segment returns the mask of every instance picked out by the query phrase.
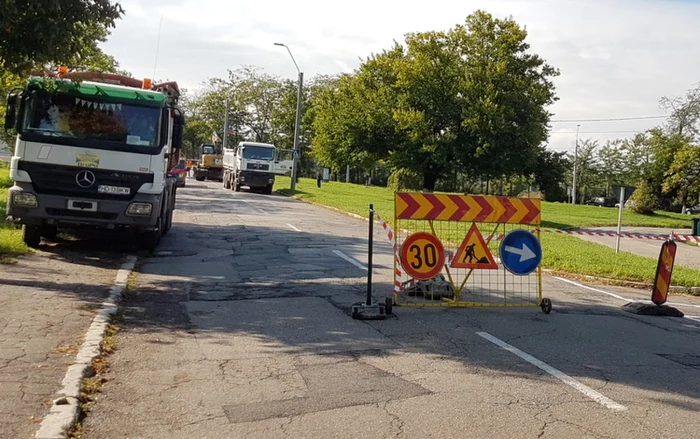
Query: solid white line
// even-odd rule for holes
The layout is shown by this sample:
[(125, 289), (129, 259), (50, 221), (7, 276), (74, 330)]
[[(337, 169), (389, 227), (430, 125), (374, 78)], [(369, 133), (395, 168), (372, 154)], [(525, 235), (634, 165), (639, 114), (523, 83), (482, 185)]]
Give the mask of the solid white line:
[(293, 225), (288, 223), (286, 225), (290, 227), (293, 230), (299, 232), (300, 232), (302, 231)]
[[(582, 288), (601, 293), (625, 302), (640, 302), (651, 303), (651, 300), (639, 300), (628, 298), (623, 297), (616, 294), (592, 287), (573, 281), (560, 277), (554, 276), (554, 278), (559, 280), (576, 286)], [(684, 303), (666, 302), (666, 305), (673, 306), (700, 308), (700, 305), (697, 305)]]
[(42, 421), (39, 429), (34, 436), (38, 439), (50, 439), (64, 437), (65, 430), (72, 427), (77, 419), (79, 408), (80, 389), (82, 378), (85, 377), (93, 359), (100, 355), (100, 346), (107, 326), (110, 322), (113, 314), (117, 312), (117, 305), (122, 294), (127, 286), (128, 278), (134, 268), (137, 258), (131, 254), (118, 271), (113, 285), (106, 300), (102, 304), (102, 308), (94, 317), (91, 325), (87, 331), (84, 341), (72, 364), (68, 368), (62, 383), (63, 387), (58, 393), (59, 397), (54, 402), (49, 413)]
[(340, 257), (351, 263), (359, 268), (365, 270), (369, 270), (365, 266), (356, 260), (346, 255), (340, 251), (338, 250), (333, 250), (334, 253)]
[(591, 388), (581, 383), (575, 379), (569, 376), (549, 365), (507, 343), (497, 338), (486, 332), (477, 332), (476, 334), (489, 341), (516, 355), (522, 359), (532, 364), (542, 370), (557, 378), (566, 384), (579, 391), (589, 398), (610, 409), (616, 411), (626, 411), (626, 407), (608, 398)]

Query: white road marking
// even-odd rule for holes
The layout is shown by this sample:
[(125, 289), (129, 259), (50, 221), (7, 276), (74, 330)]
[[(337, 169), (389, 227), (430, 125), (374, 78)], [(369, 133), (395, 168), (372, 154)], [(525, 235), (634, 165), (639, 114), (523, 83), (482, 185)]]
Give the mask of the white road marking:
[[(555, 276), (554, 278), (559, 280), (576, 286), (582, 288), (601, 293), (625, 302), (636, 302), (653, 303), (649, 300), (640, 300), (628, 298), (623, 297), (616, 294), (592, 287), (573, 281), (563, 278)], [(666, 305), (673, 306), (700, 308), (700, 305), (697, 305), (684, 303), (666, 302)]]
[(290, 227), (293, 230), (299, 232), (300, 232), (302, 231), (293, 225), (288, 223), (286, 225)]
[(365, 266), (356, 260), (346, 255), (340, 251), (338, 250), (333, 250), (334, 253), (340, 257), (351, 263), (357, 267), (363, 270), (369, 270)]
[(267, 212), (262, 209), (258, 209), (260, 208), (256, 209), (263, 214), (267, 214)]
[(553, 376), (582, 393), (589, 398), (610, 409), (616, 411), (626, 411), (626, 407), (608, 398), (591, 388), (551, 366), (524, 352), (486, 332), (477, 332), (476, 334), (498, 346), (516, 355), (522, 359), (528, 362)]

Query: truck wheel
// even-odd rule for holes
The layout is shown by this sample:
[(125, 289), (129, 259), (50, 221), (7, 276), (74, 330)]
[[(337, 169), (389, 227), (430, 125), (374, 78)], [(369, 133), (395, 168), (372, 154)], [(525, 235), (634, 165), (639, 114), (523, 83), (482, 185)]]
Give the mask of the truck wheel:
[(268, 195), (272, 194), (273, 186), (273, 184), (269, 184), (263, 189), (263, 193)]
[(227, 175), (224, 175), (223, 180), (222, 178), (223, 184), (223, 188), (226, 189), (230, 189), (231, 186), (230, 181)]
[(31, 248), (35, 248), (39, 247), (41, 240), (41, 229), (39, 226), (29, 225), (22, 225), (22, 237), (23, 241), (27, 246)]
[(49, 240), (55, 240), (57, 236), (57, 226), (55, 225), (45, 225), (41, 227), (41, 231), (40, 232), (41, 236)]
[(236, 179), (234, 182), (234, 190), (235, 192), (239, 192), (241, 190), (241, 186), (239, 182)]
[(140, 233), (137, 236), (139, 248), (151, 252), (153, 252), (160, 242), (161, 237), (164, 233), (162, 226), (162, 220), (159, 218), (156, 224), (156, 230), (152, 230)]

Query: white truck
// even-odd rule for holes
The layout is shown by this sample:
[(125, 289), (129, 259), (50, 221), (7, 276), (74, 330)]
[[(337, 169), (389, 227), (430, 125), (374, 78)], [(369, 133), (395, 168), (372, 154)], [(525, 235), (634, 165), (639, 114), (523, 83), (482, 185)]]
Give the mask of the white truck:
[(5, 130), (14, 128), (17, 133), (14, 154), (10, 161), (10, 174), (14, 184), (9, 191), (7, 219), (22, 225), (24, 243), (31, 247), (38, 247), (42, 237), (52, 238), (61, 227), (79, 228), (130, 229), (142, 249), (153, 250), (170, 227), (175, 203), (175, 180), (168, 173), (178, 162), (184, 124), (184, 113), (178, 108), (179, 88), (175, 82), (152, 84), (150, 79), (139, 80), (125, 76), (90, 72), (69, 72), (62, 67), (58, 72), (29, 77), (23, 89), (9, 94), (5, 119)]
[(286, 150), (277, 150), (273, 144), (244, 141), (232, 148), (225, 148), (223, 160), (223, 188), (240, 192), (241, 186), (248, 186), (252, 192), (258, 190), (271, 195), (276, 175), (284, 175), (290, 173), (293, 163), (292, 159), (281, 160), (281, 156), (290, 151)]

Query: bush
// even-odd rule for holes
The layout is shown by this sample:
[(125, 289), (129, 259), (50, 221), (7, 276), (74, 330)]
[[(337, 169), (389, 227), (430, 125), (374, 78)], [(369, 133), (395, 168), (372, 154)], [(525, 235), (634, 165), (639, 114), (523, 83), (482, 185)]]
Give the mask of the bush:
[(387, 183), (387, 186), (394, 191), (413, 190), (420, 191), (422, 188), (423, 179), (421, 175), (414, 171), (407, 169), (396, 169), (390, 176)]
[(650, 214), (654, 212), (654, 210), (658, 208), (658, 200), (652, 188), (646, 180), (642, 180), (630, 199), (632, 200), (631, 207), (633, 211), (642, 214)]

